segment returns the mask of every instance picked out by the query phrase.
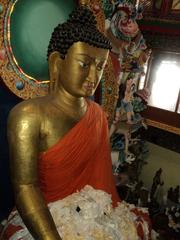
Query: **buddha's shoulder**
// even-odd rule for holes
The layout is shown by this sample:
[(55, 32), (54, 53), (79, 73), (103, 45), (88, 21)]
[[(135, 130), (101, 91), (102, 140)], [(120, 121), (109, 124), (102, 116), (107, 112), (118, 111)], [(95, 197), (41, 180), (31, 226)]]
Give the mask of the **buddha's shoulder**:
[(25, 100), (19, 103), (11, 110), (9, 115), (11, 116), (13, 115), (17, 115), (15, 116), (21, 118), (21, 116), (26, 117), (34, 115), (38, 115), (37, 116), (46, 109), (48, 109), (49, 96), (45, 96), (43, 97), (39, 97), (31, 99)]

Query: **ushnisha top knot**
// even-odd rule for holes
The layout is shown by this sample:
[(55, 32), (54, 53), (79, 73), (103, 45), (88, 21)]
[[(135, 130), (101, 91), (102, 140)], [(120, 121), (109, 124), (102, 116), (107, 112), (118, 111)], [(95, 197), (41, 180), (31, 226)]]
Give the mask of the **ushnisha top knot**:
[(92, 27), (94, 26), (96, 28), (97, 21), (96, 21), (95, 17), (92, 12), (91, 10), (86, 7), (82, 6), (80, 6), (69, 15), (69, 19), (68, 22), (74, 24), (80, 24), (84, 26), (85, 25), (86, 27), (90, 26), (88, 27)]
[(72, 44), (79, 41), (84, 42), (96, 47), (106, 49), (111, 49), (111, 44), (107, 37), (97, 29), (96, 23), (97, 23), (92, 11), (88, 8), (84, 6), (79, 6), (69, 15), (69, 19), (65, 22), (63, 24), (59, 24), (56, 28), (55, 26), (54, 32), (53, 32), (49, 43), (47, 56), (50, 57), (49, 56), (52, 52), (57, 51), (60, 53), (60, 57), (64, 60), (68, 50), (72, 45)]

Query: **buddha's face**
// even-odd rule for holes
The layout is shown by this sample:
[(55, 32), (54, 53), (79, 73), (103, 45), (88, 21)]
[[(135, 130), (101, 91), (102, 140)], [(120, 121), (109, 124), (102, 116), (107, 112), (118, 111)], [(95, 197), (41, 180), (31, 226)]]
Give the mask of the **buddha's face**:
[(59, 70), (58, 89), (64, 90), (73, 96), (78, 97), (87, 97), (93, 95), (97, 87), (102, 76), (103, 70), (105, 66), (108, 56), (109, 50), (95, 47), (83, 42), (77, 42), (72, 45), (69, 49), (64, 60), (60, 59), (59, 60), (58, 68)]

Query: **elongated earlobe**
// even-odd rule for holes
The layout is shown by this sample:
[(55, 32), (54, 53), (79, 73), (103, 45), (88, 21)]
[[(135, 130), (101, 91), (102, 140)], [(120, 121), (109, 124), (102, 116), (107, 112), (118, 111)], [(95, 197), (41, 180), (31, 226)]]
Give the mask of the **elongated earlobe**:
[(59, 67), (59, 61), (61, 61), (60, 55), (59, 52), (55, 51), (56, 52), (51, 53), (49, 57), (48, 64), (49, 62), (49, 74), (50, 80), (49, 89), (49, 93), (55, 92), (57, 88), (59, 75), (60, 68)]

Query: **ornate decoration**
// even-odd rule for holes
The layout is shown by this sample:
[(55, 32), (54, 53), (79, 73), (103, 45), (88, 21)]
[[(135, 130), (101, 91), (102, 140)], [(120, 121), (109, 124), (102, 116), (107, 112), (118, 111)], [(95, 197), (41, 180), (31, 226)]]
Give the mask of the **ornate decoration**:
[(109, 56), (108, 60), (107, 65), (104, 72), (104, 79), (105, 79), (102, 85), (102, 104), (103, 108), (107, 114), (108, 116), (109, 123), (112, 123), (114, 116), (115, 109), (119, 95), (118, 96), (119, 87), (117, 79), (115, 75), (114, 76), (114, 71), (111, 58)]
[(39, 81), (31, 77), (24, 73), (22, 69), (19, 67), (13, 54), (10, 42), (10, 18), (17, 0), (12, 0), (8, 1), (5, 0), (1, 1), (1, 9), (3, 9), (2, 15), (0, 19), (0, 27), (1, 25), (0, 32), (0, 74), (3, 80), (6, 85), (13, 93), (21, 98), (25, 99), (32, 98), (32, 97), (45, 95), (48, 91), (48, 82), (44, 81)]
[[(124, 84), (128, 78), (133, 78), (135, 82), (144, 70), (143, 67), (148, 57), (148, 51), (146, 54), (146, 47), (145, 41), (136, 21), (142, 18), (142, 10), (141, 6), (135, 6), (134, 1), (130, 0), (119, 0), (115, 1), (105, 0), (103, 2), (103, 7), (106, 20), (106, 33), (112, 44), (112, 51), (113, 55), (112, 58), (111, 63), (108, 62), (109, 73), (114, 71), (114, 74), (118, 77), (114, 77), (110, 86), (104, 86), (104, 90), (105, 90), (107, 94), (103, 100), (106, 102), (111, 100), (113, 99), (108, 99), (108, 96), (113, 88), (114, 100), (113, 98), (115, 108), (117, 102), (119, 93), (118, 92), (119, 88), (118, 84)], [(113, 112), (110, 112), (112, 119), (114, 116)], [(107, 107), (109, 106), (109, 102), (107, 102)], [(110, 80), (111, 82), (110, 77), (106, 77)]]
[[(119, 88), (117, 78), (115, 75), (113, 66), (111, 58), (109, 56), (106, 67), (104, 71), (104, 73), (102, 81), (101, 96), (102, 96), (101, 103), (104, 110), (107, 113), (108, 117), (109, 123), (112, 123), (114, 117), (114, 113), (118, 98), (118, 92)], [(100, 0), (93, 0), (90, 5), (92, 10), (93, 10), (96, 17), (97, 21), (100, 31), (105, 32), (105, 18), (104, 11), (102, 5), (102, 1)], [(95, 6), (98, 5), (100, 6), (100, 10), (97, 14), (95, 11)]]

